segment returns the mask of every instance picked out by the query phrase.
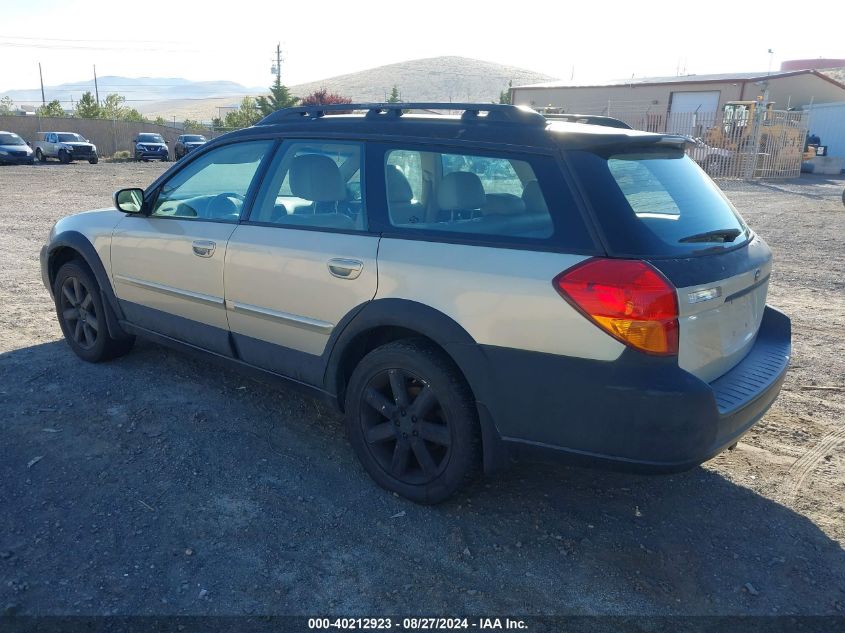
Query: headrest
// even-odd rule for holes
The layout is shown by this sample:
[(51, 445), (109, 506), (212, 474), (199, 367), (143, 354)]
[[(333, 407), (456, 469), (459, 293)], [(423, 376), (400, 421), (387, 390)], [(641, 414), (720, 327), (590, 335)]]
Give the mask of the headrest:
[(411, 202), (413, 198), (413, 191), (407, 179), (401, 170), (396, 165), (386, 165), (386, 185), (388, 202)]
[(485, 203), (485, 195), (482, 183), (478, 176), (473, 173), (459, 171), (449, 173), (441, 180), (438, 191), (438, 206), (443, 210), (480, 209)]
[(522, 198), (513, 194), (503, 193), (498, 194), (488, 194), (483, 209), (484, 215), (515, 215), (525, 213), (526, 205)]
[(525, 185), (522, 196), (522, 199), (529, 213), (548, 213), (548, 208), (538, 182), (536, 180), (532, 180)]
[(294, 158), (289, 171), (291, 193), (297, 197), (316, 202), (334, 202), (345, 200), (347, 196), (344, 182), (337, 164), (329, 157), (317, 154), (306, 154)]

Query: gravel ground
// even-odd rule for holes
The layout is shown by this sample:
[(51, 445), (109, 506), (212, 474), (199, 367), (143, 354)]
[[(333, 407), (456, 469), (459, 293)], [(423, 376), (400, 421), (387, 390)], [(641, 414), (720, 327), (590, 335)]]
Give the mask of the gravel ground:
[(845, 210), (839, 200), (845, 180), (811, 177), (779, 184), (724, 183), (728, 195), (776, 253), (769, 301), (793, 317), (795, 359), (780, 399), (737, 449), (682, 475), (651, 477), (523, 463), (438, 507), (418, 507), (377, 488), (354, 461), (337, 415), (320, 403), (141, 341), (130, 356), (97, 367), (77, 360), (63, 341), (38, 270), (38, 251), (52, 223), (64, 214), (109, 205), (110, 192), (122, 186), (148, 185), (166, 164), (107, 164), (0, 168), (0, 609), (19, 614), (512, 614), (845, 614), (845, 358), (842, 341), (845, 324)]

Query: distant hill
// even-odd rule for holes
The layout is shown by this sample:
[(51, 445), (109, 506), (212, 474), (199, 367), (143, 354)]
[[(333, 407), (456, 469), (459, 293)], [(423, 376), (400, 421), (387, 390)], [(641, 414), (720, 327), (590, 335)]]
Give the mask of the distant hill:
[[(290, 87), (291, 93), (297, 96), (305, 96), (323, 87), (359, 102), (381, 102), (386, 100), (395, 84), (404, 101), (471, 102), (497, 102), (501, 91), (505, 90), (511, 80), (514, 86), (553, 80), (550, 76), (526, 69), (462, 57), (446, 56), (414, 60), (382, 66), (354, 73), (327, 78)], [(162, 116), (166, 118), (208, 120), (220, 114), (219, 108), (236, 105), (244, 93), (228, 98), (220, 98), (197, 101), (162, 101), (140, 105), (139, 110), (149, 116)], [(264, 89), (251, 94), (264, 94)]]
[[(264, 89), (247, 87), (232, 81), (204, 81), (198, 82), (180, 78), (171, 78), (149, 77), (133, 78), (118, 76), (104, 76), (98, 78), (98, 87), (101, 98), (110, 93), (119, 93), (127, 99), (127, 104), (140, 110), (142, 105), (151, 100), (161, 101), (165, 100), (236, 96), (254, 93)], [(68, 106), (71, 99), (77, 100), (86, 91), (95, 92), (93, 79), (45, 87), (45, 96), (48, 101), (58, 99)], [(8, 95), (17, 104), (41, 104), (40, 88), (28, 89), (7, 91), (2, 95)]]
[(294, 95), (305, 95), (324, 87), (359, 102), (384, 101), (396, 85), (404, 101), (477, 102), (498, 101), (500, 91), (507, 89), (509, 80), (515, 85), (553, 80), (550, 76), (526, 69), (462, 57), (445, 56), (413, 60), (378, 67), (354, 73), (332, 77), (290, 87)]

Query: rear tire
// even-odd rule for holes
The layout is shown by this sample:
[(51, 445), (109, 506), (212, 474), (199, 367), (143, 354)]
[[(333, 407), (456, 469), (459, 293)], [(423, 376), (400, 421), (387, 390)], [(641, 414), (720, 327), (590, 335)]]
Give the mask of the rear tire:
[(87, 266), (75, 259), (63, 265), (57, 273), (54, 285), (54, 297), (58, 320), (66, 340), (75, 354), (85, 361), (95, 363), (122, 356), (130, 351), (134, 343), (134, 337), (115, 339), (109, 334), (99, 286)]
[(36, 148), (36, 155), (35, 157), (38, 162), (42, 163), (46, 162), (46, 159), (43, 154), (40, 148)]
[(432, 504), (444, 501), (477, 476), (481, 465), (480, 429), (473, 395), (460, 372), (444, 352), (422, 339), (406, 339), (387, 344), (372, 351), (363, 358), (353, 372), (347, 388), (345, 402), (347, 433), (356, 455), (368, 473), (380, 486), (418, 503)]

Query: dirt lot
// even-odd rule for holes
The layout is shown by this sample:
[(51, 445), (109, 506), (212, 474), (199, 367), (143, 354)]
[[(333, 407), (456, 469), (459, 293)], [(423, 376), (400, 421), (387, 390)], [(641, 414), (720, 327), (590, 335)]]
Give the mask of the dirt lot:
[(668, 477), (637, 476), (524, 463), (439, 507), (419, 507), (377, 489), (354, 461), (337, 415), (323, 405), (285, 390), (271, 388), (145, 342), (119, 361), (93, 367), (76, 359), (63, 341), (38, 271), (38, 251), (53, 221), (67, 213), (108, 205), (110, 192), (122, 186), (147, 185), (165, 166), (154, 164), (0, 167), (0, 609), (25, 614), (494, 614), (845, 614), (845, 358), (842, 333), (845, 328), (845, 211), (839, 198), (845, 181), (808, 178), (782, 184), (724, 184), (729, 196), (777, 256), (769, 300), (793, 317), (795, 359), (780, 400), (736, 449), (689, 473)]

